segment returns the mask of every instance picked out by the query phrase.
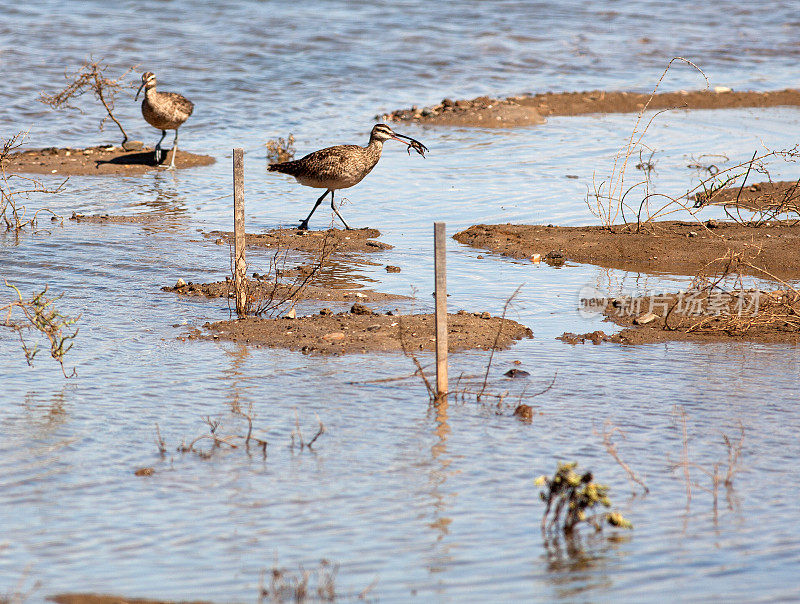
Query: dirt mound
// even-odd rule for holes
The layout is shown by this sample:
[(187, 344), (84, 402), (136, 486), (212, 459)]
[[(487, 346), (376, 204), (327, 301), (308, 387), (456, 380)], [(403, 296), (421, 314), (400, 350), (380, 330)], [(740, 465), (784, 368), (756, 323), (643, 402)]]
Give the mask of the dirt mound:
[[(542, 123), (547, 116), (570, 116), (597, 113), (620, 113), (637, 112), (644, 108), (651, 95), (632, 92), (587, 91), (577, 92), (530, 94), (499, 99), (484, 96), (469, 100), (457, 100), (446, 99), (433, 107), (402, 109), (377, 117), (392, 121), (411, 121), (426, 124), (485, 127), (505, 127), (526, 126)], [(648, 106), (649, 111), (672, 108), (691, 109), (715, 109), (745, 107), (800, 106), (800, 91), (793, 89), (764, 92), (735, 92), (724, 89), (717, 90), (667, 92), (654, 95)]]
[[(350, 283), (350, 287), (341, 287), (342, 283), (337, 283), (338, 287), (328, 287), (321, 278), (319, 283), (308, 284), (301, 287), (287, 283), (277, 283), (266, 276), (262, 276), (257, 274), (247, 280), (248, 298), (256, 306), (265, 301), (291, 300), (296, 303), (302, 300), (310, 300), (336, 302), (369, 301), (378, 302), (409, 299), (405, 296), (384, 293), (366, 289), (359, 289), (355, 283)], [(163, 286), (162, 291), (189, 297), (196, 297), (212, 299), (218, 298), (235, 299), (234, 281), (229, 277), (224, 281), (205, 283), (184, 282), (181, 278), (174, 286)]]
[(639, 297), (609, 298), (602, 310), (608, 320), (626, 328), (612, 337), (612, 341), (635, 344), (680, 340), (713, 342), (726, 341), (751, 341), (769, 343), (800, 343), (800, 293), (791, 289), (771, 291), (749, 290), (731, 290), (692, 291)]
[[(611, 230), (597, 226), (569, 227), (530, 225), (476, 225), (454, 235), (454, 239), (464, 244), (493, 251), (514, 258), (530, 258), (536, 253), (556, 263), (559, 259), (643, 273), (664, 273), (684, 275), (694, 275), (714, 260), (724, 257), (728, 251), (741, 253), (744, 259), (782, 279), (800, 279), (800, 223), (774, 221), (758, 227), (724, 221), (690, 222), (664, 221), (649, 224), (636, 233), (637, 224), (619, 225)], [(769, 276), (757, 270), (744, 266), (742, 272), (759, 276)]]
[(719, 189), (709, 193), (700, 193), (694, 196), (695, 205), (708, 205), (706, 204), (729, 206), (762, 213), (773, 214), (788, 213), (800, 215), (800, 180), (795, 181), (784, 181), (756, 183), (746, 186), (738, 186)]
[[(146, 148), (135, 151), (126, 151), (119, 147), (111, 145), (92, 147), (84, 149), (72, 148), (50, 148), (22, 151), (10, 154), (3, 163), (3, 168), (8, 172), (15, 172), (59, 175), (64, 176), (101, 175), (140, 175), (152, 170), (164, 169), (171, 159), (171, 152), (165, 154), (165, 159), (160, 168), (155, 162), (152, 149)], [(176, 169), (182, 169), (209, 165), (216, 162), (212, 156), (193, 154), (179, 149), (175, 161)]]
[[(393, 249), (391, 245), (375, 240), (381, 233), (376, 229), (367, 228), (344, 230), (339, 229), (315, 230), (302, 230), (295, 228), (284, 228), (261, 233), (246, 233), (246, 245), (252, 247), (261, 247), (279, 250), (292, 250), (316, 253), (323, 251), (327, 253), (372, 252)], [(233, 232), (211, 231), (203, 235), (208, 238), (213, 239), (219, 244), (233, 245)]]
[[(215, 322), (204, 326), (209, 333), (194, 332), (189, 338), (218, 339), (269, 347), (297, 350), (307, 353), (336, 354), (375, 352), (402, 352), (404, 345), (407, 352), (434, 351), (434, 314), (406, 315), (376, 314), (359, 303), (348, 312), (335, 314), (325, 309), (319, 314), (291, 319), (265, 319), (250, 317), (238, 320)], [(448, 315), (449, 350), (491, 349), (495, 343), (498, 349), (509, 348), (516, 340), (533, 337), (531, 330), (515, 321), (491, 316), (487, 313), (460, 312)]]

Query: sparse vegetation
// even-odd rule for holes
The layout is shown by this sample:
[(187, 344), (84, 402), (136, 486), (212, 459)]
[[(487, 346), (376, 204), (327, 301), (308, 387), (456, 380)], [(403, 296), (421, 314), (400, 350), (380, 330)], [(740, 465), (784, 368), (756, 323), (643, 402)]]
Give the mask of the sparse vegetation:
[(133, 88), (136, 84), (124, 82), (125, 78), (134, 70), (136, 66), (127, 68), (122, 75), (112, 79), (106, 76), (108, 65), (89, 57), (77, 71), (70, 73), (66, 71), (64, 75), (67, 85), (53, 95), (42, 91), (38, 100), (54, 109), (73, 109), (83, 112), (80, 108), (74, 106), (71, 102), (90, 91), (103, 106), (107, 114), (100, 122), (101, 132), (107, 119), (111, 119), (119, 128), (123, 136), (122, 144), (126, 143), (129, 138), (124, 128), (114, 114), (116, 94), (121, 90)]
[(36, 227), (38, 216), (41, 212), (50, 213), (54, 219), (62, 221), (64, 220), (48, 209), (38, 209), (30, 217), (21, 201), (29, 198), (31, 194), (56, 194), (63, 190), (66, 180), (53, 189), (47, 188), (38, 180), (16, 174), (7, 174), (6, 169), (6, 161), (10, 154), (21, 146), (26, 136), (25, 132), (19, 132), (4, 142), (0, 152), (0, 219), (5, 226), (7, 230), (19, 231), (28, 227)]
[(286, 139), (280, 138), (269, 140), (266, 144), (267, 160), (268, 164), (285, 162), (293, 159), (296, 152), (294, 145), (295, 141), (295, 137), (290, 133)]
[(590, 471), (580, 475), (576, 472), (577, 462), (558, 463), (558, 469), (552, 478), (542, 475), (535, 480), (535, 485), (547, 487), (547, 491), (540, 492), (540, 498), (547, 504), (542, 520), (542, 531), (549, 533), (556, 531), (569, 534), (582, 522), (589, 524), (599, 531), (607, 524), (617, 527), (630, 529), (634, 526), (618, 512), (603, 512), (588, 514), (598, 504), (611, 508), (611, 502), (608, 496), (608, 487), (594, 482), (593, 475)]
[[(722, 441), (725, 446), (727, 459), (723, 462), (715, 462), (709, 467), (691, 461), (689, 452), (688, 421), (688, 416), (683, 406), (675, 405), (674, 414), (680, 425), (682, 436), (682, 457), (680, 462), (669, 464), (672, 471), (680, 469), (683, 475), (686, 488), (686, 506), (688, 511), (692, 498), (692, 486), (710, 494), (712, 498), (713, 517), (716, 523), (718, 516), (719, 485), (725, 485), (729, 509), (734, 509), (733, 485), (734, 479), (740, 468), (740, 463), (745, 437), (745, 428), (740, 420), (739, 425), (739, 440), (733, 441), (725, 432), (721, 435)], [(690, 469), (698, 470), (710, 480), (710, 486), (691, 479)]]
[(649, 489), (641, 478), (640, 479), (627, 463), (623, 461), (618, 452), (617, 447), (613, 440), (614, 434), (619, 434), (622, 438), (626, 438), (625, 432), (619, 427), (614, 425), (611, 421), (607, 420), (604, 424), (602, 432), (593, 429), (594, 434), (602, 438), (603, 445), (609, 454), (625, 472), (631, 482), (640, 486), (643, 490), (645, 494), (649, 493)]
[[(17, 331), (28, 365), (32, 365), (35, 358), (40, 349), (37, 342), (31, 345), (24, 335), (26, 330), (33, 329), (48, 340), (51, 357), (58, 362), (66, 378), (76, 375), (75, 369), (68, 375), (64, 367), (64, 357), (73, 345), (78, 329), (73, 327), (80, 317), (70, 317), (59, 312), (54, 305), (62, 296), (48, 297), (47, 285), (41, 292), (33, 294), (30, 298), (25, 298), (17, 287), (4, 281), (6, 287), (14, 293), (14, 299), (0, 306), (0, 313), (6, 312), (5, 320), (0, 325)], [(16, 315), (21, 315), (22, 321), (12, 319)]]

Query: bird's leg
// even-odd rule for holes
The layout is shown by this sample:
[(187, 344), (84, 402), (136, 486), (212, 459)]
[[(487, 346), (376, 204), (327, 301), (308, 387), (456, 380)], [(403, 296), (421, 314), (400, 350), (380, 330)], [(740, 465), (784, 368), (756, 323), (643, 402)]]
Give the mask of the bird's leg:
[(335, 191), (331, 190), (331, 207), (335, 214), (337, 215), (344, 225), (346, 230), (352, 230), (341, 215), (337, 209), (334, 204), (334, 192)]
[(155, 147), (154, 152), (154, 156), (156, 164), (161, 164), (161, 144), (166, 135), (166, 130), (162, 130), (162, 135)]
[(172, 157), (171, 162), (168, 169), (175, 169), (175, 157), (177, 152), (178, 146), (178, 128), (176, 128), (174, 142), (173, 141)]
[(308, 222), (314, 212), (321, 203), (328, 193), (333, 193), (333, 190), (327, 190), (317, 199), (315, 204), (308, 216), (302, 221), (299, 227), (300, 230), (308, 230)]

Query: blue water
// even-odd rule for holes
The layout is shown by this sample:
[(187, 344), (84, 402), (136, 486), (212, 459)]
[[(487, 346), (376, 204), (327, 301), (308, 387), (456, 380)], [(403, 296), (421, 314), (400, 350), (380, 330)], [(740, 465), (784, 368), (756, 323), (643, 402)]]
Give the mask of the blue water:
[[(260, 575), (277, 564), (297, 573), (327, 559), (339, 565), (335, 588), (345, 602), (374, 583), (369, 595), (381, 601), (788, 600), (800, 597), (795, 578), (800, 557), (793, 461), (799, 456), (797, 403), (800, 366), (795, 346), (750, 344), (566, 345), (554, 339), (563, 332), (614, 328), (576, 313), (579, 289), (589, 283), (611, 293), (682, 288), (688, 277), (642, 275), (575, 264), (559, 269), (506, 259), (448, 242), (449, 307), (499, 314), (508, 295), (524, 284), (508, 315), (532, 328), (536, 336), (494, 356), (488, 388), (531, 403), (538, 412), (530, 426), (510, 417), (511, 408), (458, 401), (436, 414), (419, 379), (373, 382), (412, 373), (411, 360), (393, 354), (328, 358), (214, 342), (179, 340), (188, 328), (230, 316), (226, 302), (182, 299), (159, 290), (177, 279), (215, 281), (229, 273), (229, 251), (198, 232), (230, 228), (230, 149), (245, 147), (247, 223), (253, 231), (294, 224), (310, 210), (315, 193), (265, 169), (265, 141), (294, 133), (298, 155), (334, 143), (365, 143), (375, 114), (450, 98), (583, 89), (651, 90), (672, 55), (683, 55), (702, 67), (712, 85), (764, 90), (797, 86), (800, 24), (794, 3), (687, 5), (681, 2), (376, 2), (362, 6), (333, 1), (192, 3), (172, 1), (4, 4), (0, 23), (0, 117), (3, 138), (25, 129), (30, 147), (119, 143), (113, 124), (97, 131), (102, 114), (88, 96), (79, 102), (86, 113), (52, 111), (36, 101), (39, 91), (58, 89), (67, 70), (93, 53), (119, 74), (129, 65), (157, 73), (160, 89), (180, 91), (196, 103), (195, 113), (181, 130), (182, 148), (217, 158), (211, 167), (133, 177), (72, 177), (61, 195), (32, 197), (26, 206), (60, 213), (153, 214), (147, 225), (66, 223), (47, 232), (0, 233), (0, 275), (29, 293), (47, 283), (66, 312), (80, 316), (80, 333), (66, 362), (79, 376), (66, 381), (44, 351), (29, 369), (13, 332), (0, 329), (0, 597), (21, 592), (32, 602), (60, 592), (99, 592), (135, 597), (256, 601)], [(584, 200), (593, 177), (605, 178), (633, 126), (634, 115), (551, 118), (546, 125), (509, 131), (396, 126), (432, 149), (426, 160), (387, 143), (381, 163), (363, 183), (341, 194), (349, 224), (379, 228), (392, 249), (351, 267), (354, 278), (374, 289), (416, 297), (402, 309), (432, 309), (431, 222), (443, 219), (451, 234), (474, 223), (596, 224)], [(645, 141), (656, 151), (653, 187), (674, 196), (698, 180), (693, 160), (704, 154), (725, 154), (731, 163), (748, 160), (756, 148), (794, 146), (800, 118), (796, 108), (664, 113), (652, 126)], [(538, 530), (543, 507), (532, 479), (573, 458), (610, 486), (612, 499), (636, 527), (631, 533), (582, 534), (576, 543), (549, 543)], [(236, 449), (206, 459), (176, 452), (177, 445), (207, 431), (204, 417), (218, 418), (227, 433), (242, 431), (234, 408), (253, 410), (257, 431), (268, 439), (267, 459)], [(681, 472), (682, 437), (674, 406), (687, 410), (691, 462), (708, 469), (728, 459), (722, 436), (746, 427), (741, 466), (729, 494), (723, 485), (715, 515), (707, 476), (693, 466), (690, 507)], [(607, 419), (622, 429), (618, 452), (649, 485), (650, 495), (637, 496), (597, 434)], [(143, 122), (131, 90), (117, 99), (118, 113), (134, 137), (152, 145), (158, 133)], [(469, 352), (451, 357), (451, 375), (483, 375), (488, 354)], [(661, 85), (666, 90), (701, 88), (705, 79), (692, 69), (677, 65)], [(307, 439), (317, 428), (317, 414), (327, 429), (312, 452), (289, 448), (296, 418)], [(798, 178), (796, 164), (774, 164), (772, 178)], [(527, 381), (502, 378), (515, 361), (532, 375)], [(269, 255), (249, 252), (253, 271), (267, 269)], [(154, 440), (156, 423), (170, 450), (162, 460)], [(325, 227), (331, 212), (318, 210), (311, 227)], [(152, 477), (133, 476), (144, 465), (157, 469)], [(399, 274), (386, 274), (384, 264), (402, 266)]]

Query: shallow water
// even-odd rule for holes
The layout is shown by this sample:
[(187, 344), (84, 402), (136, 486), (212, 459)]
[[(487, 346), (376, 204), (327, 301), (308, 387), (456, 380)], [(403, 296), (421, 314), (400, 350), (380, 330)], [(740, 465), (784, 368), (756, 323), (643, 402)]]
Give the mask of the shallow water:
[[(792, 346), (663, 344), (633, 348), (561, 344), (556, 335), (611, 327), (577, 313), (578, 290), (588, 282), (612, 293), (683, 287), (686, 277), (641, 275), (580, 265), (558, 269), (505, 259), (448, 242), (449, 307), (500, 313), (507, 297), (523, 283), (509, 316), (533, 328), (536, 337), (494, 356), (488, 387), (513, 399), (553, 387), (529, 401), (539, 413), (530, 426), (474, 402), (453, 404), (437, 417), (418, 379), (371, 383), (413, 372), (412, 361), (396, 354), (327, 358), (213, 342), (179, 341), (186, 328), (229, 316), (226, 302), (185, 300), (159, 290), (179, 277), (196, 281), (220, 280), (229, 270), (228, 250), (197, 232), (230, 227), (230, 148), (245, 147), (247, 220), (251, 231), (291, 224), (308, 212), (315, 192), (265, 171), (265, 140), (294, 132), (299, 154), (336, 142), (364, 142), (375, 113), (452, 98), (588, 88), (650, 90), (670, 57), (681, 53), (703, 67), (712, 84), (766, 90), (796, 85), (799, 23), (792, 2), (772, 3), (769, 12), (728, 2), (688, 7), (680, 2), (598, 3), (375, 3), (360, 8), (337, 2), (167, 3), (145, 1), (118, 4), (39, 2), (4, 7), (0, 30), (0, 118), (9, 131), (30, 129), (29, 146), (85, 145), (118, 140), (115, 131), (96, 132), (99, 116), (89, 101), (86, 114), (51, 112), (34, 100), (41, 89), (55, 89), (64, 70), (94, 52), (118, 69), (134, 62), (157, 73), (162, 90), (180, 90), (198, 105), (181, 133), (183, 148), (216, 156), (213, 167), (130, 178), (72, 178), (60, 196), (31, 199), (29, 209), (46, 206), (60, 214), (156, 212), (150, 225), (56, 224), (49, 233), (0, 234), (0, 275), (29, 292), (47, 282), (67, 312), (81, 315), (79, 336), (66, 361), (79, 375), (67, 381), (46, 357), (27, 368), (13, 332), (0, 330), (0, 594), (34, 587), (30, 600), (65, 591), (91, 591), (147, 597), (255, 601), (262, 569), (315, 569), (323, 557), (339, 565), (336, 589), (346, 600), (375, 582), (370, 594), (379, 600), (495, 601), (719, 599), (784, 600), (800, 597), (795, 579), (800, 555), (792, 463), (798, 456), (798, 352)], [(343, 195), (349, 224), (379, 228), (393, 249), (352, 270), (365, 286), (417, 297), (402, 310), (432, 308), (431, 222), (446, 220), (449, 234), (478, 222), (596, 223), (583, 200), (594, 173), (603, 178), (634, 124), (631, 115), (553, 118), (544, 126), (506, 131), (397, 127), (432, 148), (426, 160), (390, 145), (370, 178)], [(731, 163), (748, 159), (757, 147), (792, 147), (800, 121), (797, 108), (667, 113), (654, 122), (646, 140), (655, 151), (654, 187), (674, 195), (699, 177), (688, 165), (703, 154), (726, 154)], [(612, 540), (584, 532), (579, 543), (548, 543), (538, 531), (543, 506), (532, 478), (571, 458), (592, 469), (636, 528)], [(721, 436), (746, 427), (741, 470), (713, 513), (711, 495), (695, 485), (689, 509), (682, 475), (668, 466), (680, 460), (683, 443), (674, 405), (687, 411), (690, 458), (706, 469), (727, 459)], [(203, 417), (219, 417), (230, 432), (243, 426), (230, 412), (234, 406), (251, 407), (269, 443), (267, 459), (235, 450), (203, 460), (174, 450), (207, 429)], [(618, 451), (652, 489), (647, 497), (630, 497), (631, 487), (595, 433), (606, 419), (626, 431)], [(451, 375), (482, 376), (487, 353), (462, 353), (452, 357)], [(129, 97), (117, 103), (134, 136), (151, 143), (155, 137)], [(311, 452), (289, 448), (296, 415), (306, 439), (316, 431), (318, 415), (328, 429)], [(681, 66), (666, 78), (663, 89), (701, 88), (703, 77)], [(527, 381), (502, 378), (515, 359), (532, 375)], [(162, 461), (153, 438), (156, 423), (171, 452)], [(796, 165), (775, 165), (773, 178), (798, 178)], [(253, 271), (267, 268), (268, 256), (250, 252)], [(324, 227), (330, 214), (320, 209), (311, 226)], [(157, 468), (152, 478), (132, 475), (143, 465)], [(692, 478), (707, 488), (711, 480), (693, 467)], [(385, 263), (402, 266), (400, 274), (386, 274)]]

